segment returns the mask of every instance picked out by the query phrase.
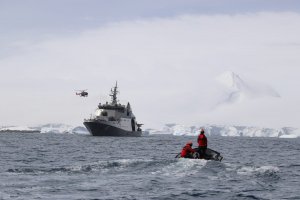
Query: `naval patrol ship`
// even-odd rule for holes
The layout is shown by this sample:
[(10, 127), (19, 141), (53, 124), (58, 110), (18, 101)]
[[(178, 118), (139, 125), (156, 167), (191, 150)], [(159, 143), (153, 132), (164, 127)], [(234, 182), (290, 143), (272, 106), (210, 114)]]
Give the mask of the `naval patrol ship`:
[(98, 108), (97, 108), (94, 116), (89, 119), (84, 119), (84, 124), (88, 131), (94, 136), (115, 136), (119, 137), (128, 136), (136, 137), (141, 136), (142, 132), (141, 128), (142, 124), (138, 124), (135, 117), (133, 113), (129, 101), (126, 106), (119, 104), (117, 98), (118, 89), (117, 84), (111, 90), (111, 102), (109, 103), (107, 102), (104, 104), (99, 103)]

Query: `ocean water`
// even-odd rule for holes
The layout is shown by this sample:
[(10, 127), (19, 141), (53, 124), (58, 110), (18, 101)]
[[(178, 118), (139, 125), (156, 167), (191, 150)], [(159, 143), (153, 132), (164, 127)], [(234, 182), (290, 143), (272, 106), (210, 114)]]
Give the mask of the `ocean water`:
[(133, 138), (95, 137), (86, 135), (56, 134), (0, 133), (0, 199), (113, 199), (171, 199), (291, 199), (300, 199), (300, 138), (294, 139), (261, 138), (225, 137), (208, 137), (208, 143), (209, 147), (220, 152), (224, 158), (222, 162), (201, 160), (175, 159), (175, 155), (179, 152), (186, 141), (191, 140), (196, 141), (196, 137), (192, 137), (165, 135), (156, 135)]

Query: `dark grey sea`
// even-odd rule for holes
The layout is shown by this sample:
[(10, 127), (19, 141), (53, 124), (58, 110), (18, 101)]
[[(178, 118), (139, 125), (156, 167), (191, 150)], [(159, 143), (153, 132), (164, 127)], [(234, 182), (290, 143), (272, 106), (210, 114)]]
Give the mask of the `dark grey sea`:
[(262, 138), (228, 137), (208, 137), (209, 147), (220, 152), (224, 158), (222, 162), (201, 160), (175, 159), (175, 155), (179, 152), (186, 141), (191, 140), (196, 141), (196, 137), (192, 137), (165, 135), (154, 135), (137, 138), (99, 137), (94, 137), (87, 135), (61, 134), (0, 133), (0, 199), (66, 199), (70, 200), (75, 199), (135, 199), (139, 200), (156, 199), (215, 199), (219, 200), (224, 199), (300, 199), (300, 138), (294, 139)]

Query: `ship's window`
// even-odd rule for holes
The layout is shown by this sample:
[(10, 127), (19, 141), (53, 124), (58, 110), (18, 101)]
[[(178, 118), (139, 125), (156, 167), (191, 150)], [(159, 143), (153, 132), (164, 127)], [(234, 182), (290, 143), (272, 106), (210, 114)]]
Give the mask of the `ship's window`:
[(107, 116), (107, 112), (106, 111), (102, 111), (101, 114), (103, 116)]

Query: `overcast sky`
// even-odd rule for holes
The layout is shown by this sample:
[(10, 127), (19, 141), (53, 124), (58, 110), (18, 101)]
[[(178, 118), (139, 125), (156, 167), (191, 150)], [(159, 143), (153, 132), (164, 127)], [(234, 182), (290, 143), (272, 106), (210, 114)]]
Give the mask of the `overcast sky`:
[[(300, 78), (300, 2), (295, 0), (173, 0), (156, 1), (150, 0), (112, 0), (108, 1), (94, 0), (19, 0), (0, 0), (0, 119), (0, 125), (33, 125), (45, 123), (64, 123), (74, 125), (82, 125), (83, 118), (87, 118), (95, 109), (98, 103), (107, 101), (110, 89), (118, 80), (121, 102), (130, 102), (139, 123), (144, 123), (146, 128), (158, 127), (166, 123), (195, 124), (207, 123), (261, 126), (265, 127), (300, 126)], [(225, 89), (214, 80), (225, 71), (231, 71), (239, 75), (245, 82), (271, 88), (279, 94), (281, 98), (267, 97), (259, 97), (221, 107), (217, 106)], [(75, 89), (88, 89), (90, 96), (86, 98), (81, 98), (75, 95)]]

